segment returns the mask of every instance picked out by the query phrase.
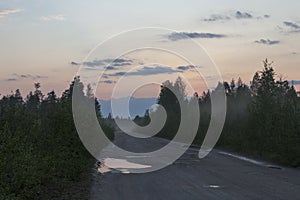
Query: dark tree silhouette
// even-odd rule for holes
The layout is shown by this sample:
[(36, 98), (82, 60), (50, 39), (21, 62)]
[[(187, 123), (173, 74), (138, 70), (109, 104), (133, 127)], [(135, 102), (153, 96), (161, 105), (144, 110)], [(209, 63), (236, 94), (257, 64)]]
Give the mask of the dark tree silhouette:
[(94, 160), (83, 146), (79, 138), (74, 125), (72, 111), (72, 94), (74, 87), (78, 88), (84, 98), (95, 101), (95, 107), (97, 110), (100, 124), (108, 135), (112, 138), (112, 129), (106, 126), (100, 116), (100, 105), (92, 95), (84, 96), (83, 87), (79, 77), (75, 77), (68, 89), (64, 91), (61, 98), (58, 98), (54, 91), (49, 92), (45, 97), (41, 92), (39, 83), (34, 84), (35, 92), (30, 92), (24, 101), (19, 90), (14, 93), (3, 97), (0, 101), (0, 155), (1, 159), (0, 166), (0, 199), (52, 199), (52, 195), (60, 197), (65, 187), (79, 178), (81, 173), (89, 169), (93, 165)]

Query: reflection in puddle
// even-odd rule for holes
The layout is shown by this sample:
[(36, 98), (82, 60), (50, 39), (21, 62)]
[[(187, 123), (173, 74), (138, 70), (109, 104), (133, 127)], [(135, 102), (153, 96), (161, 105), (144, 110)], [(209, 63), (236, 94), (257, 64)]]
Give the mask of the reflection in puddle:
[(223, 187), (219, 185), (218, 185), (206, 185), (203, 187), (207, 188), (218, 189)]
[(110, 172), (111, 171), (110, 168), (109, 168), (106, 166), (102, 164), (101, 163), (98, 167), (97, 172), (98, 170), (98, 172), (103, 174), (104, 173)]
[(210, 185), (209, 188), (220, 188), (220, 186), (216, 185)]
[(97, 171), (103, 174), (103, 173), (107, 173), (110, 172), (115, 173), (130, 174), (130, 169), (143, 169), (152, 167), (149, 165), (144, 165), (131, 162), (128, 161), (124, 159), (105, 158), (101, 163), (99, 166)]

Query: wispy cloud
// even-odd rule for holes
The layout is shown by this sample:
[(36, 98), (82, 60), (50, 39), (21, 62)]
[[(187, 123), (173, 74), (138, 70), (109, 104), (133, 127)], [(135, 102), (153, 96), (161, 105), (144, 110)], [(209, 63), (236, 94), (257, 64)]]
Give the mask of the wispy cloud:
[(295, 29), (300, 29), (300, 26), (297, 24), (292, 22), (288, 22), (287, 21), (283, 22), (284, 24), (285, 25), (291, 27)]
[(16, 9), (12, 9), (0, 10), (0, 19), (3, 18), (8, 15), (21, 12), (24, 10), (22, 9), (18, 9), (20, 8)]
[(17, 79), (15, 78), (7, 78), (9, 79), (5, 79), (2, 81), (10, 82), (17, 81)]
[(80, 65), (81, 64), (73, 61), (71, 62), (70, 63), (70, 64), (76, 66)]
[(290, 28), (291, 29), (290, 32), (300, 32), (300, 25), (298, 25), (298, 24), (294, 22), (284, 21), (283, 23), (285, 26)]
[(213, 14), (207, 18), (202, 19), (202, 21), (208, 22), (225, 21), (236, 19), (238, 20), (247, 19), (257, 19), (270, 18), (271, 16), (267, 14), (266, 14), (262, 16), (255, 16), (252, 14), (248, 12), (237, 11), (227, 14)]
[(107, 65), (106, 70), (117, 70), (117, 68), (113, 66), (108, 66)]
[(113, 80), (103, 80), (105, 81), (100, 81), (100, 83), (111, 84), (115, 84), (117, 82)]
[(14, 9), (0, 10), (0, 15), (3, 15), (1, 16), (6, 15), (22, 12), (24, 10), (22, 9), (21, 9), (17, 8), (19, 9)]
[[(131, 65), (133, 62), (133, 61), (129, 59), (125, 59), (119, 58), (117, 59), (106, 59), (98, 60), (83, 62), (82, 64), (89, 67), (93, 67), (104, 66), (102, 67), (109, 65), (112, 67), (121, 66)], [(75, 62), (74, 63), (75, 65)]]
[(106, 78), (110, 77), (129, 76), (144, 76), (157, 75), (166, 74), (181, 73), (185, 71), (190, 70), (194, 68), (195, 67), (191, 65), (183, 66), (179, 66), (175, 68), (167, 67), (169, 66), (163, 66), (157, 65), (155, 66), (143, 66), (142, 68), (135, 71), (125, 72), (126, 71), (121, 71), (110, 74), (105, 74)]
[(229, 20), (232, 18), (229, 16), (218, 14), (214, 14), (212, 15), (208, 18), (203, 19), (203, 21), (209, 22), (222, 21)]
[(185, 71), (191, 69), (193, 69), (193, 66), (192, 65), (188, 65), (186, 66), (178, 66), (177, 69), (180, 70)]
[(37, 75), (27, 74), (19, 74), (15, 73), (11, 75), (13, 76), (12, 77), (5, 79), (1, 80), (4, 81), (9, 82), (18, 81), (24, 79), (29, 79), (33, 80), (42, 79), (48, 78), (48, 76)]
[(124, 76), (126, 74), (128, 76), (131, 74), (129, 73), (125, 74), (127, 73), (122, 71), (120, 72), (116, 72), (112, 74), (107, 74), (105, 75), (113, 77)]
[(182, 40), (192, 38), (203, 38), (207, 39), (216, 38), (223, 38), (227, 36), (223, 34), (207, 33), (190, 32), (181, 32), (179, 33), (175, 32), (173, 33), (172, 33), (167, 36), (169, 40), (174, 41)]
[(112, 77), (123, 76), (147, 76), (151, 75), (166, 74), (170, 74), (179, 72), (179, 70), (174, 69), (170, 67), (164, 66), (155, 66), (151, 67), (147, 66), (144, 66), (144, 67), (135, 71), (127, 72), (128, 73), (121, 71), (122, 72), (118, 72), (111, 74), (107, 74), (107, 75)]
[[(177, 70), (184, 72), (182, 71), (186, 71), (190, 70), (195, 69), (195, 66), (191, 65), (186, 65), (188, 66), (179, 66), (178, 65)], [(204, 68), (201, 66), (197, 67), (200, 68)]]
[(58, 15), (44, 16), (43, 15), (40, 19), (43, 21), (65, 21), (66, 19), (65, 15), (60, 14)]
[(278, 44), (281, 42), (279, 40), (275, 40), (265, 39), (262, 39), (254, 41), (256, 43), (266, 45), (273, 45)]
[(245, 12), (237, 11), (235, 15), (235, 18), (238, 19), (252, 19), (253, 17), (253, 15), (249, 14), (251, 13)]
[(30, 79), (34, 80), (39, 79), (44, 79), (49, 77), (47, 76), (39, 75), (25, 74), (19, 74), (15, 73), (12, 75), (20, 79)]

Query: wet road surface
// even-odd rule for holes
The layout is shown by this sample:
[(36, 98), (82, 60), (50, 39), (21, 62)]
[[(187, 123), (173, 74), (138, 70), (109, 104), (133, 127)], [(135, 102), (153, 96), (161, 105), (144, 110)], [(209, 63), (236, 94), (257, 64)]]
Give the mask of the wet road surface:
[[(125, 169), (114, 170), (106, 167), (102, 173), (95, 171), (94, 178), (94, 183), (91, 189), (90, 199), (116, 200), (155, 199), (167, 200), (170, 199), (174, 200), (181, 199), (193, 200), (194, 199), (253, 199), (300, 199), (300, 170), (287, 168), (279, 168), (263, 163), (217, 150), (213, 150), (206, 158), (200, 160), (198, 157), (198, 149), (190, 148), (181, 158), (169, 166), (158, 171), (141, 174), (128, 173)], [(115, 144), (124, 146), (130, 150), (141, 151), (145, 148), (158, 148), (169, 142), (160, 138), (151, 138), (142, 140), (133, 138), (121, 133), (116, 133)], [(129, 167), (147, 167), (146, 163), (142, 163), (142, 158), (134, 158), (134, 160), (122, 160), (118, 158), (107, 158), (105, 162), (110, 166), (115, 166), (116, 168)], [(108, 147), (103, 151), (110, 151), (112, 147)]]

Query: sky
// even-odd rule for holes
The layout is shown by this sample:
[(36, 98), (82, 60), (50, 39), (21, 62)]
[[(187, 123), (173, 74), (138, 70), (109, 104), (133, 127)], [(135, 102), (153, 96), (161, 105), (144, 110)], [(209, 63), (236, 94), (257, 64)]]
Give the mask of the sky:
[[(111, 91), (122, 77), (127, 73), (122, 85), (125, 89), (135, 84), (137, 80), (150, 80), (160, 81), (169, 79), (174, 81), (177, 76), (185, 76), (193, 89), (187, 92), (196, 91), (200, 93), (209, 87), (204, 84), (202, 78), (195, 73), (189, 63), (169, 53), (147, 50), (133, 52), (114, 57), (99, 58), (96, 54), (90, 57), (92, 49), (116, 35), (134, 29), (146, 27), (158, 27), (175, 31), (168, 34), (156, 34), (157, 42), (167, 47), (185, 45), (189, 37), (202, 46), (207, 54), (206, 59), (210, 58), (217, 67), (223, 79), (230, 81), (232, 77), (237, 80), (240, 76), (247, 84), (252, 78), (254, 73), (261, 69), (262, 61), (266, 58), (274, 62), (273, 66), (278, 75), (282, 75), (287, 81), (295, 80), (295, 83), (300, 83), (300, 18), (299, 14), (300, 2), (295, 0), (280, 1), (276, 0), (269, 1), (211, 0), (201, 1), (197, 0), (183, 1), (184, 0), (144, 1), (130, 0), (126, 1), (116, 0), (105, 1), (99, 0), (74, 0), (70, 1), (64, 0), (0, 0), (0, 94), (7, 94), (19, 88), (24, 96), (33, 88), (33, 82), (40, 82), (44, 93), (54, 90), (59, 94), (68, 87), (69, 83), (82, 67), (89, 69), (93, 68), (90, 74), (95, 74), (98, 68), (108, 67), (95, 90), (97, 98), (106, 99), (112, 98)], [(157, 95), (158, 85), (151, 86), (147, 85), (138, 89), (135, 93), (140, 97), (151, 97)], [(134, 43), (135, 39), (114, 44), (117, 49), (126, 43)], [(99, 45), (100, 50), (108, 55), (113, 48), (102, 49)], [(128, 96), (126, 92), (120, 91), (116, 97)], [(204, 63), (198, 68), (204, 70), (210, 67)], [(185, 52), (192, 52), (191, 48), (183, 48)], [(210, 81), (216, 81), (211, 74)], [(295, 88), (300, 89), (298, 84)]]

